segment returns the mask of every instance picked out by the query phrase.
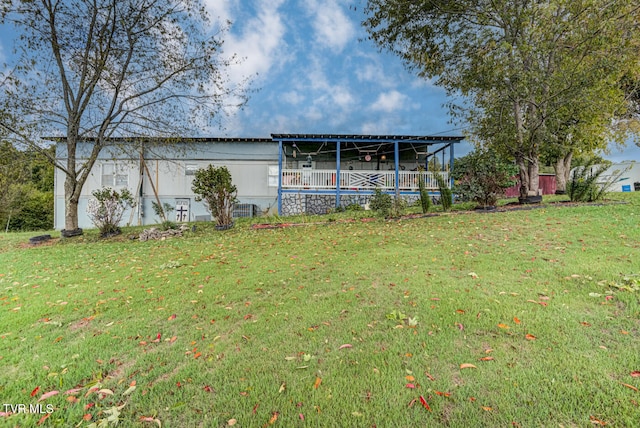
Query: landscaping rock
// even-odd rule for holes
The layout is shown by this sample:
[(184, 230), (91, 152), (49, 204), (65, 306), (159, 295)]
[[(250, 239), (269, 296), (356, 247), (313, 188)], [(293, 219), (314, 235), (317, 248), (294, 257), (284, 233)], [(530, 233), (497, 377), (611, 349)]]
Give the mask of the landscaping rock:
[(139, 240), (143, 242), (149, 240), (163, 240), (170, 237), (178, 237), (182, 236), (185, 231), (189, 230), (189, 225), (182, 224), (176, 229), (171, 229), (163, 230), (153, 227), (149, 229), (144, 229), (142, 233), (139, 236)]

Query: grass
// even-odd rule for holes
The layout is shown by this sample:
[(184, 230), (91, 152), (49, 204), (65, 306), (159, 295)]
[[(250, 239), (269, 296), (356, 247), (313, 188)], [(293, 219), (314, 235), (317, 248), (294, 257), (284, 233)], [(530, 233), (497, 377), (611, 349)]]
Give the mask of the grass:
[[(144, 242), (126, 239), (133, 229), (116, 239), (101, 240), (91, 230), (83, 237), (32, 247), (24, 244), (32, 234), (0, 235), (0, 393), (4, 404), (42, 405), (40, 414), (19, 413), (0, 418), (1, 426), (86, 426), (118, 420), (121, 426), (303, 426), (552, 426), (637, 425), (640, 396), (640, 354), (636, 351), (640, 330), (640, 293), (620, 289), (635, 287), (638, 273), (640, 196), (633, 192), (623, 203), (564, 207), (554, 203), (539, 209), (493, 213), (447, 213), (434, 217), (386, 221), (344, 221), (350, 213), (330, 215), (334, 221), (315, 223), (325, 217), (290, 220), (305, 226), (253, 231), (248, 219), (227, 232), (215, 232), (203, 224), (183, 238)], [(59, 394), (38, 400), (53, 390)]]

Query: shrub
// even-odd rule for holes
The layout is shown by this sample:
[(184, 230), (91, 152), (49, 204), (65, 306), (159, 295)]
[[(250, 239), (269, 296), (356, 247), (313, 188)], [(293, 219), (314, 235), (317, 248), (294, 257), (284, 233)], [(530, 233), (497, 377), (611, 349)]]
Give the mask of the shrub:
[(152, 201), (152, 207), (154, 211), (155, 214), (160, 217), (161, 221), (163, 224), (169, 221), (167, 218), (167, 215), (174, 210), (174, 206), (173, 208), (169, 203), (165, 202), (162, 205), (154, 201)]
[(233, 223), (233, 207), (237, 200), (237, 190), (236, 186), (232, 184), (232, 178), (230, 173), (226, 166), (216, 167), (209, 165), (206, 169), (197, 169), (192, 185), (193, 192), (197, 195), (195, 201), (204, 201), (206, 207), (215, 219), (218, 226), (230, 227)]
[(107, 236), (120, 233), (119, 225), (127, 208), (132, 208), (136, 206), (133, 196), (128, 189), (124, 189), (119, 192), (108, 187), (91, 192), (94, 198), (89, 200), (87, 207), (87, 213), (92, 222), (99, 230), (102, 236)]
[(450, 211), (452, 204), (452, 192), (447, 182), (442, 175), (438, 172), (434, 172), (434, 176), (436, 180), (438, 187), (440, 195), (440, 203), (442, 206), (443, 211)]
[(419, 172), (418, 183), (420, 196), (419, 200), (422, 211), (425, 215), (428, 212), (431, 206), (431, 198), (427, 189), (424, 176), (424, 168), (420, 167), (418, 170)]
[(571, 201), (576, 202), (593, 202), (602, 199), (606, 194), (609, 188), (621, 175), (625, 171), (618, 171), (608, 178), (603, 177), (603, 173), (608, 169), (611, 163), (607, 162), (597, 164), (598, 160), (596, 158), (592, 158), (578, 165), (571, 171), (569, 183), (567, 185), (567, 193)]
[(456, 180), (455, 191), (463, 201), (473, 201), (483, 207), (495, 206), (499, 197), (503, 196), (506, 189), (514, 185), (517, 172), (516, 166), (504, 160), (491, 150), (477, 150), (459, 159), (454, 170), (454, 179)]
[(380, 189), (376, 188), (370, 202), (370, 208), (385, 218), (398, 217), (402, 215), (406, 207), (406, 203), (403, 198), (398, 197), (394, 198), (390, 195), (381, 191)]
[(391, 195), (384, 193), (378, 188), (376, 188), (372, 197), (370, 201), (370, 208), (382, 216), (386, 218), (390, 216), (393, 202)]

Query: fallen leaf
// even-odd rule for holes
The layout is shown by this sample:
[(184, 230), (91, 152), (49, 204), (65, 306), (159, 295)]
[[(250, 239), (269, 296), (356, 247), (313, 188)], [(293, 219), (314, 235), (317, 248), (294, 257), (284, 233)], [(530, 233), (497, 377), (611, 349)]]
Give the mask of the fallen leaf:
[(313, 386), (315, 390), (316, 389), (320, 386), (320, 385), (322, 381), (323, 380), (319, 377), (317, 377)]
[(299, 419), (303, 421), (304, 421), (304, 415), (301, 413), (299, 413)]
[(481, 406), (482, 409), (486, 411), (491, 411), (494, 410), (490, 407), (485, 406)]
[(97, 391), (99, 393), (97, 394), (108, 395), (114, 395), (113, 391), (109, 389), (101, 389)]
[(531, 334), (526, 334), (525, 337), (525, 339), (530, 340), (532, 341), (537, 339), (536, 336), (535, 336)]
[(473, 369), (478, 368), (475, 365), (468, 363), (464, 363), (460, 365), (460, 369), (475, 368)]
[(514, 317), (513, 320), (515, 323), (516, 324), (521, 324), (521, 320), (516, 317)]
[(82, 390), (82, 388), (73, 388), (75, 389), (71, 389), (64, 392), (65, 395), (72, 395), (76, 394)]
[(269, 421), (270, 426), (271, 425), (275, 423), (277, 421), (279, 414), (278, 412), (273, 412), (273, 414)]
[(423, 406), (429, 411), (431, 411), (431, 409), (424, 397), (421, 395), (420, 394), (419, 399), (420, 401)]
[(78, 398), (72, 395), (69, 396), (65, 399), (70, 403), (76, 403), (78, 400)]
[(43, 394), (38, 400), (38, 402), (39, 402), (53, 396), (57, 395), (60, 392), (55, 390)]
[(501, 323), (500, 324), (499, 322), (498, 327), (504, 329), (509, 329), (510, 327), (508, 325)]
[(406, 375), (408, 376), (405, 376), (406, 380), (410, 382), (413, 382), (415, 380), (414, 376), (410, 375)]
[(633, 377), (640, 377), (640, 371), (633, 371), (629, 374)]
[(235, 419), (231, 419), (227, 421), (227, 426), (234, 426), (237, 422), (237, 420)]
[(494, 357), (488, 356), (487, 357), (483, 357), (478, 360), (480, 361), (490, 361), (494, 360)]
[(88, 421), (92, 419), (92, 415), (90, 414), (86, 414), (84, 415), (83, 416), (83, 420)]
[(425, 375), (429, 380), (434, 381), (435, 381), (435, 377), (430, 374), (426, 372), (425, 371)]
[(415, 389), (415, 385), (411, 383), (407, 383), (406, 386), (406, 388)]
[(340, 350), (346, 348), (352, 348), (352, 345), (350, 344), (345, 344), (341, 345), (338, 349)]
[(604, 426), (608, 424), (604, 421), (598, 419), (594, 416), (592, 415), (588, 418), (590, 418), (591, 423), (595, 425), (599, 425)]
[(260, 404), (258, 403), (256, 403), (253, 408), (252, 413), (255, 414)]
[(434, 392), (434, 393), (440, 396), (449, 397), (450, 397), (451, 394), (447, 392), (435, 391)]
[(37, 425), (41, 425), (42, 424), (50, 417), (51, 413), (48, 413), (46, 414), (40, 418), (37, 424)]
[(637, 387), (624, 383), (621, 383), (622, 385), (635, 391), (639, 391)]
[(151, 417), (141, 417), (140, 420), (142, 422), (153, 422), (155, 423), (161, 428), (161, 423), (159, 419)]
[(33, 397), (37, 394), (40, 389), (40, 388), (38, 385), (37, 387), (33, 389), (30, 395), (32, 397)]
[(285, 382), (283, 382), (280, 387), (278, 392), (281, 393), (285, 391), (286, 387), (286, 386)]
[(197, 359), (198, 358), (202, 355), (201, 352), (197, 352), (194, 356), (194, 359)]
[(131, 394), (134, 390), (135, 392), (136, 387), (135, 385), (131, 386), (123, 393), (123, 397), (124, 396)]
[(172, 314), (172, 315), (168, 317), (168, 320), (172, 320), (176, 319), (176, 314)]

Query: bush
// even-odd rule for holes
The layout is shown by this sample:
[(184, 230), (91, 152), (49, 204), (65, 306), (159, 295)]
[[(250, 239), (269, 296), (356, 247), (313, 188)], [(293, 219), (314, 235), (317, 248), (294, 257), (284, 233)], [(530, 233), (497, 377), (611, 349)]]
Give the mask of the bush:
[(21, 230), (25, 231), (30, 230), (51, 230), (53, 227), (53, 192), (48, 191), (44, 192), (39, 190), (31, 183), (25, 184), (11, 184), (9, 189), (5, 194), (4, 205), (0, 214), (0, 222), (2, 230)]
[(582, 164), (578, 164), (570, 173), (570, 179), (567, 185), (567, 193), (571, 201), (576, 202), (593, 202), (602, 199), (606, 194), (609, 188), (621, 175), (625, 171), (620, 171), (604, 180), (602, 176), (612, 163), (608, 162), (597, 164), (598, 160), (593, 157)]
[(498, 198), (504, 195), (505, 190), (515, 184), (515, 177), (518, 171), (515, 165), (504, 160), (491, 150), (477, 150), (459, 159), (454, 170), (454, 178), (456, 182), (455, 191), (463, 201), (473, 201), (484, 208), (496, 205)]
[(442, 206), (443, 211), (450, 211), (452, 204), (452, 192), (447, 182), (441, 174), (437, 172), (434, 172), (434, 176), (436, 180), (438, 187), (440, 195), (440, 203)]
[(419, 201), (422, 211), (425, 215), (428, 212), (431, 206), (431, 198), (427, 189), (424, 177), (424, 168), (420, 167), (418, 170), (419, 172), (418, 183), (420, 196)]
[(376, 188), (370, 202), (370, 208), (385, 218), (399, 217), (403, 214), (406, 207), (406, 203), (403, 198), (398, 197), (394, 198), (390, 195), (381, 191), (380, 189)]
[(376, 188), (372, 197), (369, 204), (371, 209), (386, 218), (390, 216), (392, 206), (393, 202), (391, 195), (382, 192), (380, 189)]
[(233, 223), (233, 207), (237, 200), (237, 190), (236, 186), (232, 184), (232, 178), (230, 173), (226, 166), (216, 167), (209, 165), (206, 169), (197, 169), (192, 185), (193, 192), (197, 195), (195, 201), (204, 201), (206, 207), (215, 219), (218, 226), (230, 227)]
[(119, 192), (108, 187), (91, 192), (94, 198), (89, 200), (87, 207), (87, 213), (92, 222), (99, 230), (102, 236), (107, 236), (120, 233), (119, 224), (127, 208), (132, 208), (136, 206), (133, 196), (128, 189), (124, 189)]

